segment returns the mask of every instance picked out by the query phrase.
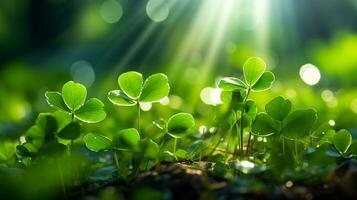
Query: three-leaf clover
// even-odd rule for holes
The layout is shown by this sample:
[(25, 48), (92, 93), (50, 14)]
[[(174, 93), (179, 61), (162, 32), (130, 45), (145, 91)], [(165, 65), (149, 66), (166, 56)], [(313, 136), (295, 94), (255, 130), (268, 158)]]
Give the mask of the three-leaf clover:
[(74, 81), (69, 81), (63, 85), (62, 89), (62, 93), (58, 92), (50, 91), (46, 92), (45, 96), (48, 104), (52, 107), (67, 113), (71, 115), (73, 119), (77, 119), (83, 122), (90, 123), (96, 123), (101, 121), (105, 119), (107, 113), (103, 110), (104, 105), (99, 99), (93, 98), (86, 101), (87, 93), (86, 87), (81, 84), (73, 82)]
[(266, 136), (281, 132), (283, 127), (283, 123), (286, 118), (288, 115), (291, 109), (291, 102), (287, 99), (282, 98), (284, 97), (278, 96), (269, 101), (265, 106), (265, 109), (266, 113), (263, 112), (258, 114), (252, 125), (252, 132), (257, 135)]
[(108, 93), (108, 98), (113, 104), (121, 106), (133, 106), (139, 103), (151, 103), (156, 102), (160, 100), (168, 95), (170, 89), (167, 76), (161, 73), (154, 74), (150, 76), (144, 81), (143, 76), (138, 72), (130, 71), (120, 75), (118, 78), (118, 83), (121, 90), (113, 90)]
[(177, 139), (183, 137), (187, 134), (189, 129), (195, 126), (195, 121), (192, 115), (188, 113), (177, 113), (170, 117), (168, 121), (166, 123), (163, 119), (161, 124), (157, 123), (155, 123), (156, 126), (164, 132), (164, 133), (169, 135), (174, 138), (173, 155), (175, 155), (176, 149)]
[(269, 71), (265, 71), (266, 67), (265, 62), (261, 58), (255, 57), (251, 57), (244, 63), (243, 67), (244, 81), (238, 78), (234, 77), (225, 77), (219, 81), (218, 87), (226, 91), (231, 91), (245, 89), (255, 91), (257, 92), (266, 90), (270, 88), (275, 78), (273, 73)]

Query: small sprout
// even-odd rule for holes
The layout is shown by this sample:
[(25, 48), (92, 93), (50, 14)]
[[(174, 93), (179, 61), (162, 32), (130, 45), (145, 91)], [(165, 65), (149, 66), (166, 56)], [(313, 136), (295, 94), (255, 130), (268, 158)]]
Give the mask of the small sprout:
[(47, 102), (51, 107), (58, 109), (64, 112), (70, 114), (74, 118), (87, 123), (96, 123), (101, 121), (105, 119), (106, 114), (103, 108), (104, 104), (99, 100), (95, 98), (90, 99), (86, 102), (87, 92), (86, 88), (81, 84), (70, 81), (63, 85), (62, 89), (62, 93), (49, 91), (45, 94)]
[(334, 147), (338, 150), (340, 154), (345, 154), (350, 146), (352, 141), (352, 137), (349, 131), (345, 129), (340, 129), (342, 130), (337, 131), (333, 138), (333, 143)]
[(92, 134), (94, 133), (89, 133), (83, 137), (83, 139), (87, 148), (92, 151), (96, 152), (108, 150), (112, 149), (112, 141), (108, 138), (102, 135)]

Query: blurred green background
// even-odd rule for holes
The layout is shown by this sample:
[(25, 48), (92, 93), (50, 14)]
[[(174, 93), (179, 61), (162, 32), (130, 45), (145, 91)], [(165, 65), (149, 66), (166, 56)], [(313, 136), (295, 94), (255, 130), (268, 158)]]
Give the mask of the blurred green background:
[(116, 79), (120, 73), (130, 70), (140, 71), (146, 76), (156, 72), (163, 72), (169, 76), (171, 87), (171, 97), (162, 102), (142, 109), (152, 111), (143, 114), (150, 133), (152, 121), (161, 117), (166, 118), (171, 114), (180, 111), (192, 112), (198, 120), (198, 126), (211, 125), (215, 116), (219, 102), (219, 91), (215, 89), (216, 81), (222, 76), (241, 76), (241, 66), (249, 56), (258, 56), (263, 58), (277, 77), (272, 90), (253, 96), (262, 110), (267, 101), (277, 95), (282, 95), (292, 100), (295, 109), (300, 108), (313, 107), (318, 111), (320, 123), (325, 122), (337, 128), (348, 128), (356, 135), (357, 123), (357, 0), (299, 0), (134, 0), (0, 0), (0, 137), (18, 138), (34, 121), (39, 112), (47, 112), (51, 110), (46, 104), (44, 94), (46, 90), (59, 90), (63, 84), (69, 80), (80, 82), (88, 87), (90, 97), (98, 97), (104, 101), (109, 116), (100, 127), (90, 127), (101, 132), (108, 132), (135, 125), (135, 109), (114, 107), (106, 98), (107, 91), (118, 88)]

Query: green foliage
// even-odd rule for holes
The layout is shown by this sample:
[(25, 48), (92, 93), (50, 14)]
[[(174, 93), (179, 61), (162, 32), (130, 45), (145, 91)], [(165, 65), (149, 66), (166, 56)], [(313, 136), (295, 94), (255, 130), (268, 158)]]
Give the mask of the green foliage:
[(308, 110), (296, 110), (289, 115), (288, 116), (285, 122), (283, 129), (283, 133), (285, 137), (296, 140), (297, 139), (301, 139), (306, 136), (309, 135), (311, 130), (317, 119), (317, 114), (315, 110), (311, 109), (306, 109)]
[(78, 109), (84, 105), (87, 96), (87, 92), (86, 87), (80, 84), (72, 81), (68, 81), (70, 82), (65, 83), (62, 88), (62, 96), (64, 101), (68, 108), (72, 111), (74, 111)]
[(252, 131), (255, 135), (264, 136), (269, 136), (278, 132), (279, 130), (279, 123), (269, 116), (268, 114), (264, 113), (259, 113), (256, 118), (252, 126)]
[(76, 139), (80, 136), (81, 132), (79, 123), (75, 122), (72, 122), (66, 126), (57, 133), (58, 137), (63, 138), (61, 139), (72, 140)]
[(352, 140), (352, 137), (349, 131), (345, 129), (344, 129), (337, 131), (333, 138), (333, 144), (336, 149), (342, 154), (346, 153), (351, 144)]
[(258, 92), (266, 90), (270, 88), (275, 79), (274, 74), (268, 71), (265, 71), (266, 65), (264, 61), (260, 58), (256, 57), (252, 57), (247, 60), (243, 66), (244, 82), (238, 78), (232, 77), (226, 77), (220, 80), (218, 84), (218, 87), (226, 91), (232, 91), (246, 89)]
[(125, 129), (120, 131), (116, 134), (114, 135), (113, 140), (113, 147), (114, 147), (121, 150), (136, 151), (140, 150), (139, 149), (139, 145), (140, 137), (139, 133), (136, 129), (132, 128), (128, 128), (130, 129)]
[(187, 130), (195, 126), (195, 122), (193, 117), (191, 114), (187, 113), (177, 113), (169, 118), (167, 125), (167, 132), (172, 136), (178, 138), (182, 137), (186, 132), (187, 134)]
[(95, 134), (91, 133), (84, 135), (83, 139), (87, 148), (92, 151), (96, 152), (108, 150), (112, 148), (112, 141), (108, 138), (102, 135)]
[(58, 92), (46, 92), (45, 96), (48, 104), (52, 107), (60, 110), (69, 114), (75, 118), (81, 121), (88, 123), (96, 123), (101, 121), (105, 119), (106, 114), (103, 108), (104, 104), (99, 100), (94, 98), (90, 99), (86, 102), (85, 101), (87, 96), (87, 92), (86, 88), (82, 85), (78, 83), (72, 82), (74, 81), (70, 81), (63, 85), (62, 90), (62, 94)]
[(279, 121), (283, 121), (287, 116), (289, 113), (291, 109), (291, 102), (287, 99), (282, 98), (284, 97), (278, 96), (267, 103), (265, 107), (266, 112), (273, 118)]
[(250, 58), (244, 63), (243, 68), (244, 75), (245, 81), (246, 82), (248, 86), (253, 87), (263, 74), (265, 70), (266, 66), (265, 62), (261, 59), (257, 57), (253, 57), (251, 58)]
[(160, 100), (169, 94), (170, 89), (167, 76), (161, 73), (151, 75), (143, 82), (143, 78), (140, 73), (131, 71), (132, 72), (127, 72), (120, 75), (118, 79), (120, 90), (113, 90), (108, 93), (108, 98), (113, 104), (121, 106), (132, 106), (137, 104), (140, 102), (152, 103)]

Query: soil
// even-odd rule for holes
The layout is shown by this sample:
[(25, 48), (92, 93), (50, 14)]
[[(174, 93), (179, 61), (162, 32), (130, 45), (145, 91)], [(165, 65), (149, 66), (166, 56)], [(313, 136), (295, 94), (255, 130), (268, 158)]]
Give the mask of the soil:
[[(214, 177), (211, 173), (204, 169), (190, 165), (187, 163), (163, 163), (158, 167), (152, 169), (152, 170), (140, 173), (124, 180), (120, 179), (102, 184), (89, 184), (84, 186), (85, 190), (76, 190), (82, 192), (73, 193), (69, 199), (97, 199), (104, 196), (103, 194), (109, 195), (111, 199), (138, 199), (138, 195), (142, 190), (139, 188), (150, 188), (160, 192), (168, 199), (178, 200), (199, 199), (209, 200), (212, 199), (304, 199), (308, 200), (313, 199), (355, 199), (357, 196), (357, 161), (351, 160), (343, 163), (332, 173), (328, 175), (324, 185), (299, 185), (290, 187), (278, 185), (272, 186), (267, 183), (268, 187), (264, 187), (259, 189), (240, 188), (229, 183), (225, 180)], [(145, 199), (158, 199), (153, 197), (146, 196)]]

